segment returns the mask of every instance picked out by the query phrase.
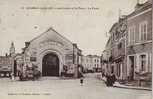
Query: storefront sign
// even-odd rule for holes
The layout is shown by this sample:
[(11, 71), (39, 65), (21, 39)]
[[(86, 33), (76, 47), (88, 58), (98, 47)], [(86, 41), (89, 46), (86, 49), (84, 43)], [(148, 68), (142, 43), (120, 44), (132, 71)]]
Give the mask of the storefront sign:
[(36, 57), (30, 57), (30, 61), (33, 62), (37, 61), (36, 60)]
[(63, 44), (59, 42), (53, 41), (44, 41), (39, 44), (40, 46), (40, 48), (44, 46), (48, 46), (49, 45), (54, 46), (63, 47)]

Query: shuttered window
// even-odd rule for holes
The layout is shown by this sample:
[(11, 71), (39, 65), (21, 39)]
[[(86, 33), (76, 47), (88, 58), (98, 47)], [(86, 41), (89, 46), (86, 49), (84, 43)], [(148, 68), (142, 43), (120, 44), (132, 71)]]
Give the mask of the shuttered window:
[(139, 27), (140, 41), (141, 42), (143, 42), (147, 40), (147, 21), (144, 21), (140, 23)]

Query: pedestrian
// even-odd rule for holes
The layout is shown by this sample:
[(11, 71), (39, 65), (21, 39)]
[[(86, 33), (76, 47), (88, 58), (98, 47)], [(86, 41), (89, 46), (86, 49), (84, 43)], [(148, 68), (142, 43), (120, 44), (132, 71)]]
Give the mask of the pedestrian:
[(106, 76), (106, 86), (108, 87), (112, 86), (112, 83), (111, 76), (112, 75), (108, 74)]
[(81, 75), (80, 80), (81, 87), (83, 85), (84, 81), (84, 77), (82, 72), (80, 72), (80, 77)]
[(103, 71), (102, 74), (102, 78), (105, 77), (105, 73)]
[(116, 78), (116, 77), (114, 73), (111, 73), (110, 78), (110, 82), (111, 84), (109, 85), (113, 86), (114, 82), (115, 84)]
[(105, 82), (106, 86), (109, 86), (109, 76), (110, 75), (106, 74), (106, 81)]
[(113, 85), (117, 79), (116, 78), (115, 74), (113, 73), (112, 77), (113, 81)]
[(82, 76), (80, 79), (80, 83), (82, 87), (83, 86), (84, 80)]
[(106, 76), (103, 76), (101, 77), (104, 82), (106, 82)]
[(14, 74), (15, 73), (11, 72), (11, 80), (14, 81), (15, 79)]

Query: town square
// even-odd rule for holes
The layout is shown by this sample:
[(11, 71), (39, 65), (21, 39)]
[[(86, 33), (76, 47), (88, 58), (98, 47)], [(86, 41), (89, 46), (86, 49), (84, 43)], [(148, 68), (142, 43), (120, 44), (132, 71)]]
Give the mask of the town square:
[(151, 99), (151, 91), (143, 90), (137, 90), (121, 88), (111, 87), (106, 87), (105, 83), (100, 80), (96, 79), (96, 74), (87, 74), (89, 75), (85, 75), (85, 79), (84, 84), (83, 86), (80, 85), (79, 80), (80, 79), (65, 79), (65, 80), (54, 77), (50, 78), (42, 78), (38, 81), (19, 82), (13, 82), (7, 79), (3, 80), (1, 79), (0, 85), (1, 89), (0, 88), (1, 94), (0, 92), (1, 98), (6, 99), (9, 97), (14, 98), (24, 98), (22, 97), (29, 98), (34, 98), (41, 99), (43, 98), (48, 99), (52, 98), (57, 99), (70, 99), (68, 98), (75, 99), (99, 99), (103, 98), (114, 99), (121, 99), (119, 98), (126, 99)]

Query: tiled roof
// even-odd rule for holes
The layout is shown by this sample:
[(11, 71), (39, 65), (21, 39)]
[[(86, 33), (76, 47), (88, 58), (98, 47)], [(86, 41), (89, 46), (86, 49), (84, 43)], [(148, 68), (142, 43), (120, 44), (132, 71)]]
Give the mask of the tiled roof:
[(146, 3), (142, 4), (131, 13), (128, 15), (126, 16), (129, 17), (130, 17), (142, 12), (150, 8), (152, 8), (152, 4), (149, 2), (144, 2)]

